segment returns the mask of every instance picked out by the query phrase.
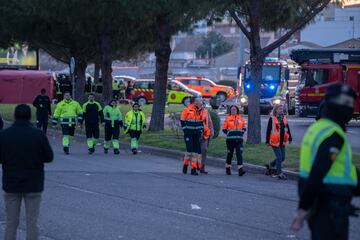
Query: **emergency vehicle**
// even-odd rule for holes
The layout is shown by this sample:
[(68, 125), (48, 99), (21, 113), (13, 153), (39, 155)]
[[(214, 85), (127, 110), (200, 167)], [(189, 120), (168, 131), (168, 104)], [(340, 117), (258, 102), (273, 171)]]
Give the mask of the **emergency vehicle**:
[[(294, 61), (301, 65), (301, 79), (296, 91), (297, 98), (296, 99), (297, 111), (300, 117), (304, 117), (318, 114), (319, 105), (324, 98), (327, 88), (331, 85), (341, 82), (347, 83), (356, 91), (359, 97), (360, 89), (360, 49), (301, 49), (299, 50), (293, 50), (290, 56)], [(354, 108), (354, 113), (355, 117), (359, 117), (360, 100), (358, 96), (356, 100)]]
[(217, 97), (222, 102), (226, 100), (228, 98), (234, 95), (234, 89), (231, 87), (223, 85), (219, 85), (215, 83), (209, 79), (201, 77), (178, 77), (174, 79), (182, 83), (188, 87), (197, 91), (201, 93), (203, 97), (209, 98), (212, 97)]
[[(188, 105), (190, 102), (190, 98), (193, 97), (201, 96), (201, 93), (187, 87), (182, 83), (175, 80), (169, 80), (167, 86), (167, 103), (172, 104), (181, 104)], [(134, 85), (134, 91), (133, 89), (132, 99), (137, 102), (141, 105), (152, 103), (154, 98), (154, 94), (155, 80), (151, 79), (137, 79)]]
[[(295, 114), (295, 88), (289, 88), (290, 71), (290, 67), (287, 61), (276, 58), (265, 58), (262, 71), (262, 76), (260, 94), (260, 111), (264, 114), (268, 114), (272, 109), (274, 105), (282, 104), (286, 104), (289, 114)], [(253, 92), (254, 84), (251, 78), (251, 69), (250, 62), (247, 62), (244, 69), (244, 73), (243, 73), (239, 83), (240, 89), (240, 101), (241, 105), (244, 109), (244, 112), (247, 113), (248, 98), (247, 95), (251, 90)]]

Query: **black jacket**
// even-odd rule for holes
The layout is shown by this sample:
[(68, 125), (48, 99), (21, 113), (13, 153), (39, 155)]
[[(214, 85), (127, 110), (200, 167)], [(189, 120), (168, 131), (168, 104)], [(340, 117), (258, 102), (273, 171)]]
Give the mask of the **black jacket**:
[(36, 109), (38, 114), (39, 113), (42, 114), (51, 115), (51, 102), (49, 97), (45, 95), (46, 96), (38, 95), (35, 99), (33, 103), (33, 105)]
[(17, 193), (42, 192), (44, 187), (44, 163), (53, 161), (53, 152), (47, 138), (42, 131), (35, 128), (27, 121), (16, 121), (12, 126), (0, 132), (0, 164), (2, 164), (3, 174), (3, 190), (8, 193)]
[(0, 130), (2, 130), (4, 125), (1, 115), (0, 117)]

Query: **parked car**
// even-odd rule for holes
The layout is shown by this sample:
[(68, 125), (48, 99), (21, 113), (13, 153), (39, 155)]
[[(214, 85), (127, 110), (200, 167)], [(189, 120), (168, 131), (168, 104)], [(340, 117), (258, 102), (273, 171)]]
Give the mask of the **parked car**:
[[(190, 97), (201, 96), (201, 93), (187, 87), (179, 81), (173, 80), (169, 80), (167, 88), (167, 103), (172, 104), (182, 104), (186, 105), (190, 103)], [(137, 102), (141, 105), (152, 103), (154, 98), (154, 94), (155, 80), (151, 79), (138, 79), (135, 83), (133, 92), (132, 99)]]
[(211, 80), (206, 78), (198, 77), (178, 77), (174, 79), (182, 83), (190, 88), (200, 92), (201, 93), (203, 97), (208, 97), (206, 98), (214, 97), (218, 98), (222, 102), (226, 100), (228, 98), (234, 95), (234, 89), (231, 87), (223, 85), (219, 85), (215, 83)]

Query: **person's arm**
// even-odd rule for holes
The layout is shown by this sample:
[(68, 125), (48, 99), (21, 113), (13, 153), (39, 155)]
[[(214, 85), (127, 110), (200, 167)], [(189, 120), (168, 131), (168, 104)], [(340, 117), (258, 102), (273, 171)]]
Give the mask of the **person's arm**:
[(268, 122), (266, 134), (266, 144), (269, 144), (270, 142), (270, 136), (272, 128), (272, 117), (270, 117)]
[(42, 133), (42, 144), (41, 144), (43, 152), (43, 162), (46, 163), (52, 162), (54, 157), (53, 151), (45, 134)]
[(344, 143), (343, 138), (339, 134), (335, 133), (325, 140), (323, 142), (319, 147), (310, 173), (305, 186), (302, 192), (300, 197), (299, 208), (307, 211), (312, 207), (314, 203), (317, 198), (323, 183), (323, 179), (326, 175), (330, 169), (338, 153), (342, 147)]
[(286, 126), (288, 130), (289, 137), (289, 141), (291, 144), (292, 140), (292, 136), (289, 125), (288, 123), (287, 126)]
[(227, 117), (224, 122), (223, 125), (222, 129), (223, 128), (222, 130), (224, 134), (227, 134), (228, 130), (228, 117)]
[(33, 106), (36, 108), (39, 108), (38, 100), (38, 96), (36, 97), (35, 98), (33, 102)]

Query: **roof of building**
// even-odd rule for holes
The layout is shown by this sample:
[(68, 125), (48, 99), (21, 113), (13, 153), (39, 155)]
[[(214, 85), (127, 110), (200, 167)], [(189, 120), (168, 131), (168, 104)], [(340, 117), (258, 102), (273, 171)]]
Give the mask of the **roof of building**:
[(325, 48), (360, 48), (360, 38), (351, 38), (353, 39), (349, 39), (339, 43), (328, 46)]

